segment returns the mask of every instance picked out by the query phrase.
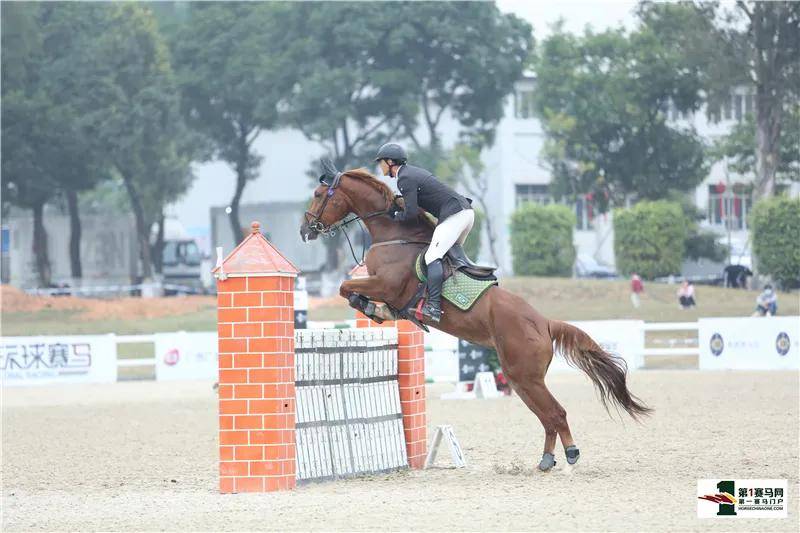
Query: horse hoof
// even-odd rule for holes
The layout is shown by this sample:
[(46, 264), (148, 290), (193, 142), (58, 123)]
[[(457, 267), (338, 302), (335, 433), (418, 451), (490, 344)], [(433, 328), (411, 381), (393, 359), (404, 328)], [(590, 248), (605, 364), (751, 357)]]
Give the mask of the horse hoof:
[(566, 459), (568, 464), (572, 465), (576, 463), (580, 456), (579, 450), (576, 445), (572, 445), (565, 448)]
[(539, 470), (543, 472), (546, 472), (552, 469), (556, 465), (555, 456), (551, 453), (544, 453), (540, 462), (538, 466)]

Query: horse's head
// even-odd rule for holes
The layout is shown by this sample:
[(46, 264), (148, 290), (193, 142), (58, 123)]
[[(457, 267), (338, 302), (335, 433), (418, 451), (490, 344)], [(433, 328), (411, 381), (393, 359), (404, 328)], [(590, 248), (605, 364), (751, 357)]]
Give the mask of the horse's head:
[(320, 234), (331, 233), (335, 224), (345, 218), (352, 210), (349, 199), (341, 188), (343, 173), (337, 171), (331, 161), (323, 160), (323, 174), (319, 179), (320, 185), (316, 187), (311, 205), (305, 213), (303, 223), (300, 229), (301, 237), (303, 241), (316, 239)]
[[(342, 222), (349, 213), (353, 213), (369, 227), (374, 223), (385, 218), (385, 222), (391, 222), (384, 217), (396, 207), (394, 194), (391, 189), (364, 169), (352, 169), (343, 173), (336, 170), (330, 162), (323, 161), (324, 172), (320, 179), (320, 184), (315, 190), (311, 204), (305, 214), (300, 230), (303, 241), (316, 239), (320, 235), (332, 234), (342, 226), (357, 219), (352, 219)], [(395, 223), (389, 225), (396, 228)]]

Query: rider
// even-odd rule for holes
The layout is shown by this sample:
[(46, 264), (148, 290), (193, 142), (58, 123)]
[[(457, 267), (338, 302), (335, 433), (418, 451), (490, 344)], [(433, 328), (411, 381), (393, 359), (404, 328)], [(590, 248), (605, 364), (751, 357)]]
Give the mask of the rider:
[(438, 220), (430, 245), (425, 254), (425, 262), (427, 266), (427, 287), (428, 297), (422, 310), (423, 314), (435, 323), (441, 320), (441, 294), (443, 278), (442, 258), (455, 243), (463, 244), (474, 223), (474, 212), (471, 206), (471, 200), (459, 194), (449, 186), (436, 179), (432, 173), (422, 168), (406, 164), (408, 158), (405, 149), (397, 143), (387, 143), (380, 147), (375, 158), (383, 174), (398, 179), (398, 187), (405, 201), (405, 208), (392, 214), (394, 219), (402, 222), (415, 220), (419, 213), (420, 207), (435, 216)]

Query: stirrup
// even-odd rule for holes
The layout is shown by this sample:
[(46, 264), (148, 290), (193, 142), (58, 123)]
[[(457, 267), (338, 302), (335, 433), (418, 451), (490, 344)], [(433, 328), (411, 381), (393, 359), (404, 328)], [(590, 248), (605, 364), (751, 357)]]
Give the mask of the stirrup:
[(423, 316), (436, 323), (440, 322), (443, 312), (440, 308), (433, 307), (426, 303), (421, 310)]

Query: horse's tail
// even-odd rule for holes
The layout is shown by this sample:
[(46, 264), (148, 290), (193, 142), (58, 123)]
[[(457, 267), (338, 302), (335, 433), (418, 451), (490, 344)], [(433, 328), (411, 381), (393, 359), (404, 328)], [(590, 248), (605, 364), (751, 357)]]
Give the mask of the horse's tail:
[(588, 375), (599, 391), (602, 403), (608, 412), (609, 408), (607, 401), (610, 397), (612, 402), (623, 408), (631, 417), (637, 420), (642, 416), (651, 414), (652, 410), (644, 404), (628, 390), (626, 383), (627, 365), (625, 360), (604, 350), (584, 331), (574, 326), (561, 321), (549, 320), (549, 326), (550, 332), (557, 349), (561, 352), (569, 364), (582, 370)]

